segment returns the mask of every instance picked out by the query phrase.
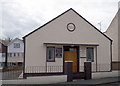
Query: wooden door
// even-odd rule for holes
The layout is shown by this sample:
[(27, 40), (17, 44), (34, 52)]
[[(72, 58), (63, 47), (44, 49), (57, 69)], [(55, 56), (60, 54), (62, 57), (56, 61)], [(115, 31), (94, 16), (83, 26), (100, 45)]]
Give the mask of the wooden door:
[(77, 51), (64, 51), (64, 61), (73, 61), (73, 72), (77, 72), (77, 67), (78, 67), (77, 63), (78, 65), (77, 58)]

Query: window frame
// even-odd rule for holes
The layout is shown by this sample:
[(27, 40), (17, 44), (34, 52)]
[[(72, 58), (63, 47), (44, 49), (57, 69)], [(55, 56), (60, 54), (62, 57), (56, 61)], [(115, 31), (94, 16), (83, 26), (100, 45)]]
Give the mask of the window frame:
[[(49, 62), (55, 62), (55, 47), (48, 46), (47, 48), (46, 46), (46, 61)], [(48, 56), (48, 48), (53, 48), (54, 50), (54, 55), (53, 59), (49, 59)]]
[(16, 57), (16, 53), (13, 53), (13, 56)]
[(6, 57), (6, 53), (2, 53), (2, 58), (5, 58)]
[[(95, 58), (94, 54), (95, 52), (94, 51), (94, 47), (87, 47), (86, 49), (86, 60), (89, 61), (94, 62), (94, 56)], [(93, 53), (92, 51), (93, 57), (92, 58), (88, 58), (88, 50), (87, 52), (88, 49), (92, 49)], [(91, 53), (91, 52), (90, 51), (90, 53)]]
[[(62, 58), (63, 56), (63, 48), (61, 47), (55, 47), (55, 58)], [(58, 54), (61, 54), (61, 57), (58, 57), (57, 54), (57, 49), (61, 49), (61, 53)]]
[[(14, 48), (20, 48), (20, 47), (20, 43), (14, 43)], [(19, 46), (17, 46), (18, 44), (19, 44)]]
[(11, 52), (10, 54), (9, 52), (9, 56), (12, 57), (13, 57)]

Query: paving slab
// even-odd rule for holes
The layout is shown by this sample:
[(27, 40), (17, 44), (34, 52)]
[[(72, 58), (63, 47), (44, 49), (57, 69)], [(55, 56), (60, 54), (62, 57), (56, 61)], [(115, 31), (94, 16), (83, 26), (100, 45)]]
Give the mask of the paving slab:
[(89, 85), (96, 85), (105, 84), (109, 83), (116, 82), (120, 81), (120, 77), (111, 77), (107, 78), (104, 78), (98, 79), (84, 80), (77, 80), (72, 82), (62, 83), (60, 84), (76, 84)]

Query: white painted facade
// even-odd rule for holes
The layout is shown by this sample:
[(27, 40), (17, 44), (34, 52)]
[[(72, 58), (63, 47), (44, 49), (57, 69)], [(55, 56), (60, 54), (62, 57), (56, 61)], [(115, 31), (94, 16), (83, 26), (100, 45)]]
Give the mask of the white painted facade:
[(113, 40), (113, 48), (112, 52), (113, 52), (112, 56), (112, 58), (113, 56), (112, 61), (118, 61), (118, 13), (113, 20), (109, 27), (105, 33), (107, 35)]
[[(24, 37), (25, 43), (25, 74), (26, 72), (27, 74), (31, 67), (37, 67), (44, 66), (42, 67), (55, 66), (63, 66), (64, 52), (63, 53), (62, 58), (55, 58), (55, 62), (47, 62), (46, 59), (46, 47), (49, 46), (53, 46), (53, 47), (57, 46), (64, 48), (62, 47), (66, 45), (62, 45), (64, 44), (70, 44), (70, 46), (72, 46), (78, 44), (79, 48), (79, 71), (83, 71), (84, 70), (80, 67), (83, 66), (84, 66), (84, 62), (86, 61), (86, 47), (93, 47), (94, 49), (94, 62), (92, 62), (92, 70), (95, 71), (110, 71), (111, 69), (111, 40), (99, 31), (93, 26), (89, 23), (83, 18), (79, 15), (72, 9), (70, 9), (64, 13), (60, 16), (53, 20), (47, 24), (43, 26), (39, 29), (28, 35)], [(67, 30), (67, 24), (70, 23), (74, 23), (76, 28), (75, 31), (71, 32)], [(96, 65), (97, 67), (100, 63), (102, 65), (101, 68), (102, 69), (96, 69)], [(48, 72), (46, 71), (48, 70), (43, 68), (43, 72)], [(29, 72), (35, 73), (33, 72), (37, 70), (37, 68), (32, 71)], [(97, 46), (88, 46), (90, 45), (99, 45)], [(82, 46), (82, 44), (84, 44), (87, 46)], [(60, 45), (55, 45), (57, 44), (62, 44)], [(47, 43), (51, 43), (52, 44), (47, 44)]]
[[(120, 56), (120, 37), (119, 39), (120, 35), (119, 32), (120, 34), (120, 9), (119, 7), (118, 11), (115, 16), (108, 28), (106, 32), (104, 33), (113, 40), (112, 53), (112, 59), (113, 65), (113, 69), (117, 69), (115, 68), (116, 66), (118, 70), (118, 67), (117, 67), (120, 63), (120, 58), (119, 60)], [(120, 2), (119, 1), (119, 3), (120, 3)]]
[[(23, 62), (23, 57), (24, 57), (24, 44), (22, 40), (17, 38), (15, 39), (8, 44), (8, 62), (14, 62), (14, 63), (17, 63), (17, 62)], [(15, 45), (17, 46), (15, 47)], [(16, 44), (17, 44), (17, 45)]]
[[(24, 52), (24, 44), (22, 40), (17, 38), (15, 39), (8, 44), (8, 53), (13, 52)], [(14, 48), (14, 43), (19, 43), (20, 44), (20, 48)]]

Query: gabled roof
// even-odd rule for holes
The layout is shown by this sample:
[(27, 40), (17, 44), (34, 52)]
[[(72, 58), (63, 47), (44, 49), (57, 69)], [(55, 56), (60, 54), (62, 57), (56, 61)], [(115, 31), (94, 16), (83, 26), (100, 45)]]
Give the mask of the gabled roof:
[(4, 45), (4, 46), (8, 46), (6, 45), (10, 42), (3, 40), (0, 39), (0, 43)]
[(53, 21), (59, 17), (63, 15), (69, 11), (72, 10), (74, 12), (80, 17), (84, 20), (94, 28), (103, 35), (107, 38), (112, 42), (112, 40), (107, 36), (99, 30), (93, 25), (84, 18), (78, 13), (74, 10), (71, 8), (69, 9), (63, 13), (51, 20), (45, 24), (41, 26), (35, 30), (24, 36), (23, 39), (30, 35), (31, 34), (35, 32), (46, 25)]
[(103, 33), (106, 34), (109, 29), (111, 25), (114, 21), (120, 11), (120, 8), (119, 8), (113, 19), (110, 24), (106, 31)]
[(7, 46), (11, 45), (14, 41), (19, 40), (22, 42), (24, 41), (18, 38), (16, 38), (10, 42)]

